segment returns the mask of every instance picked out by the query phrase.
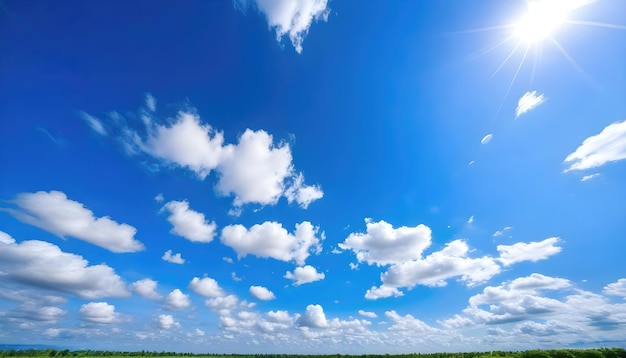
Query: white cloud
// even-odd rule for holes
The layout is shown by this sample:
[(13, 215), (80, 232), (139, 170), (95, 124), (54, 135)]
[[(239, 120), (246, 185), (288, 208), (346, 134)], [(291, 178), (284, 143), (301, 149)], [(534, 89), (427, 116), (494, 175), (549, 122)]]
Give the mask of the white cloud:
[(296, 176), (292, 185), (286, 190), (284, 194), (287, 199), (289, 203), (296, 201), (303, 209), (307, 209), (310, 204), (315, 201), (322, 198), (324, 194), (320, 186), (316, 185), (309, 186), (304, 184), (304, 177), (301, 173)]
[(318, 304), (311, 304), (306, 307), (305, 314), (298, 318), (297, 323), (300, 326), (316, 328), (328, 328), (329, 324), (324, 312), (322, 306)]
[(198, 242), (207, 243), (213, 240), (214, 236), (215, 236), (216, 226), (215, 222), (208, 223), (205, 218), (204, 214), (195, 211), (189, 208), (189, 203), (186, 200), (182, 201), (171, 201), (165, 204), (161, 210), (167, 210), (170, 214), (167, 219), (173, 226), (172, 230), (170, 232), (193, 242)]
[(292, 285), (296, 286), (321, 280), (325, 278), (325, 273), (318, 273), (314, 266), (307, 265), (303, 267), (296, 267), (293, 272), (286, 272), (284, 277), (291, 280), (295, 281)]
[(105, 136), (108, 134), (106, 130), (100, 120), (99, 120), (93, 116), (81, 111), (80, 115), (91, 128), (97, 133), (103, 136)]
[(243, 278), (237, 276), (236, 272), (231, 272), (231, 277), (234, 281), (239, 282), (243, 281)]
[(156, 289), (158, 282), (148, 278), (142, 279), (132, 283), (131, 287), (135, 293), (144, 298), (152, 300), (159, 300), (163, 297), (157, 293)]
[(625, 297), (623, 298), (626, 299), (626, 278), (622, 278), (617, 281), (613, 283), (611, 283), (604, 287), (603, 291), (605, 294), (619, 296)]
[(570, 164), (569, 168), (565, 169), (564, 172), (568, 172), (574, 170), (583, 170), (599, 167), (607, 163), (626, 159), (626, 121), (614, 123), (606, 127), (598, 134), (587, 138), (583, 142), (575, 151), (567, 156), (564, 162)]
[[(283, 195), (290, 202), (295, 201), (303, 208), (307, 208), (310, 203), (323, 197), (323, 192), (319, 185), (305, 185), (303, 175), (295, 170), (292, 161), (291, 147), (285, 141), (274, 146), (273, 137), (263, 130), (254, 131), (249, 129), (239, 136), (237, 144), (225, 144), (223, 132), (214, 130), (209, 124), (203, 124), (194, 109), (185, 108), (178, 113), (177, 117), (165, 125), (155, 124), (152, 117), (153, 113), (143, 110), (141, 114), (146, 130), (144, 135), (130, 128), (120, 114), (110, 115), (112, 123), (121, 135), (120, 140), (128, 154), (135, 155), (142, 153), (148, 154), (163, 164), (176, 167), (186, 168), (192, 171), (203, 181), (213, 170), (217, 172), (218, 181), (216, 185), (217, 192), (223, 195), (234, 195), (234, 207), (230, 212), (236, 214), (242, 211), (241, 206), (250, 203), (265, 205), (275, 205)], [(148, 107), (151, 100), (146, 100)]]
[(165, 308), (173, 310), (182, 309), (189, 307), (191, 303), (189, 299), (189, 295), (185, 294), (179, 289), (175, 289), (169, 293), (166, 298), (165, 303)]
[(369, 300), (376, 300), (381, 298), (396, 297), (400, 297), (405, 295), (395, 287), (390, 287), (383, 284), (379, 287), (374, 286), (367, 290), (364, 297)]
[(276, 298), (273, 292), (266, 288), (262, 286), (251, 286), (249, 289), (250, 294), (251, 294), (257, 299), (266, 301), (275, 299)]
[(518, 104), (516, 110), (516, 118), (519, 118), (519, 116), (535, 108), (541, 104), (546, 100), (543, 94), (537, 95), (537, 91), (528, 92), (524, 93), (524, 95), (519, 99)]
[(125, 297), (129, 295), (124, 283), (110, 266), (103, 264), (89, 266), (89, 262), (81, 256), (64, 252), (57, 246), (44, 241), (32, 240), (16, 243), (10, 236), (6, 235), (0, 243), (0, 272), (4, 280), (17, 282), (21, 284), (62, 292), (70, 293), (86, 299), (93, 299), (107, 297)]
[(377, 313), (362, 310), (358, 310), (359, 315), (361, 315), (370, 318), (376, 318), (379, 317), (375, 314)]
[(459, 281), (464, 282), (470, 287), (486, 281), (500, 272), (500, 266), (490, 257), (471, 258), (467, 256), (469, 248), (466, 242), (462, 240), (456, 240), (449, 243), (441, 250), (433, 253), (422, 259), (404, 262), (393, 266), (380, 276), (384, 286), (395, 287), (413, 287), (418, 284), (434, 287), (442, 287), (447, 285), (447, 280), (454, 277), (459, 277)]
[(436, 329), (429, 326), (422, 321), (409, 314), (401, 316), (394, 310), (384, 312), (386, 317), (392, 321), (392, 325), (388, 330), (395, 331), (402, 331), (411, 332), (412, 334), (421, 333), (434, 333), (440, 331)]
[(426, 226), (421, 224), (414, 227), (408, 227), (404, 226), (394, 229), (391, 224), (384, 221), (373, 222), (369, 219), (365, 219), (367, 233), (351, 233), (339, 247), (344, 250), (352, 250), (356, 255), (359, 262), (366, 262), (371, 265), (372, 264), (382, 265), (393, 264), (419, 258), (424, 250), (431, 244), (431, 230)]
[(236, 0), (237, 4), (244, 8), (253, 3), (256, 7), (266, 18), (269, 27), (274, 30), (278, 41), (284, 36), (288, 36), (297, 53), (302, 53), (302, 45), (304, 38), (308, 32), (312, 22), (321, 20), (326, 21), (330, 10), (327, 6), (327, 0), (301, 0), (297, 1), (287, 0)]
[(233, 295), (224, 296), (212, 298), (205, 301), (205, 305), (215, 311), (228, 310), (232, 309), (237, 307), (238, 301), (237, 296)]
[(491, 236), (495, 237), (498, 237), (503, 235), (508, 231), (512, 229), (513, 228), (508, 226), (506, 228), (505, 226), (502, 230), (498, 230)]
[(523, 261), (530, 261), (534, 262), (545, 259), (560, 252), (562, 248), (556, 245), (560, 242), (560, 238), (552, 237), (539, 242), (535, 242), (525, 243), (521, 242), (511, 245), (498, 245), (497, 250), (500, 254), (499, 261), (506, 266)]
[(601, 175), (598, 173), (593, 173), (595, 174), (586, 175), (581, 178), (581, 182), (584, 182), (599, 176)]
[(310, 222), (306, 221), (295, 225), (296, 229), (294, 234), (289, 233), (284, 229), (280, 223), (270, 221), (255, 225), (248, 229), (241, 225), (230, 225), (223, 228), (220, 240), (223, 244), (232, 248), (237, 252), (238, 257), (244, 257), (249, 254), (264, 258), (273, 258), (277, 260), (288, 262), (294, 261), (299, 265), (303, 265), (311, 250), (317, 253), (321, 252), (320, 239), (316, 237), (318, 230)]
[(115, 311), (115, 306), (111, 305), (106, 302), (88, 302), (90, 303), (84, 304), (80, 307), (79, 311), (83, 319), (90, 322), (106, 324), (115, 323), (119, 321), (119, 315)]
[(492, 139), (493, 138), (493, 134), (488, 134), (482, 138), (481, 143), (481, 144), (485, 144), (489, 143)]
[(172, 315), (159, 314), (158, 319), (158, 324), (161, 329), (169, 329), (172, 327), (178, 327), (179, 323), (175, 321)]
[(69, 199), (63, 192), (57, 191), (44, 192), (40, 191), (33, 193), (19, 193), (13, 202), (20, 209), (4, 209), (21, 221), (28, 224), (38, 227), (62, 238), (69, 236), (91, 243), (117, 253), (136, 252), (144, 249), (143, 244), (133, 238), (137, 229), (127, 224), (119, 224), (106, 216), (98, 218), (94, 217), (93, 212), (80, 203)]
[(205, 297), (211, 298), (224, 296), (224, 290), (218, 285), (217, 281), (209, 277), (204, 277), (201, 279), (197, 277), (194, 277), (189, 284), (189, 288), (196, 293)]
[(357, 263), (351, 263), (353, 262), (349, 263), (349, 266), (351, 270), (358, 270), (359, 266), (359, 264)]
[(472, 224), (474, 221), (474, 216), (472, 216), (474, 215), (470, 216), (467, 222), (468, 224)]
[(157, 103), (156, 99), (152, 94), (148, 93), (147, 93), (145, 97), (145, 102), (147, 109), (153, 112), (156, 110), (156, 103)]
[(233, 259), (230, 257), (225, 257), (221, 258), (226, 262), (232, 264), (234, 263)]
[(160, 203), (164, 201), (164, 197), (162, 193), (157, 194), (154, 198), (154, 200), (158, 203)]
[(171, 263), (180, 264), (184, 264), (186, 260), (182, 258), (181, 253), (175, 253), (174, 255), (171, 249), (167, 251), (166, 251), (162, 257), (163, 260)]

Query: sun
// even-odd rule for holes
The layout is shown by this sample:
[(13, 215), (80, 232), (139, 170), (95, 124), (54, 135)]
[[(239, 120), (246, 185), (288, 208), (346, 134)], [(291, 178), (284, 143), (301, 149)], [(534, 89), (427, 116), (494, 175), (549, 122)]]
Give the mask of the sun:
[(562, 0), (541, 0), (529, 2), (527, 11), (520, 20), (513, 24), (513, 29), (514, 35), (521, 41), (529, 45), (545, 40), (552, 37), (554, 31), (561, 25), (566, 22), (568, 13), (573, 10), (572, 1)]

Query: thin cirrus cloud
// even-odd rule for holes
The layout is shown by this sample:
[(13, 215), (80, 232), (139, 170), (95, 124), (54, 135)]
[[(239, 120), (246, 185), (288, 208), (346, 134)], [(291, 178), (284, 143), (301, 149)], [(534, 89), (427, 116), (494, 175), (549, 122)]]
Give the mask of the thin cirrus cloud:
[(626, 159), (626, 121), (609, 124), (599, 134), (586, 138), (580, 146), (572, 153), (567, 156), (564, 161), (570, 166), (564, 170), (565, 173), (576, 170), (583, 170), (595, 168), (602, 166), (608, 163)]
[(546, 101), (546, 99), (543, 94), (537, 94), (537, 91), (528, 91), (519, 99), (518, 104), (515, 111), (516, 116), (515, 119), (519, 118), (522, 114), (526, 113), (534, 109)]
[[(158, 124), (155, 118), (156, 100), (148, 94), (141, 115), (146, 131), (145, 136), (127, 126), (125, 119), (118, 113), (109, 114), (109, 121), (119, 134), (118, 138), (127, 153), (134, 156), (143, 153), (155, 159), (160, 166), (180, 167), (193, 171), (199, 179), (203, 180), (213, 171), (217, 172), (218, 181), (215, 186), (218, 194), (225, 196), (234, 195), (233, 205), (238, 208), (246, 204), (275, 205), (282, 196), (290, 202), (295, 202), (304, 210), (313, 202), (323, 197), (323, 191), (319, 185), (305, 185), (303, 173), (295, 171), (292, 161), (291, 147), (285, 141), (275, 145), (272, 135), (263, 130), (246, 129), (239, 137), (237, 144), (225, 144), (224, 134), (208, 124), (203, 124), (194, 109), (186, 108), (180, 110), (175, 119), (167, 124)], [(91, 127), (102, 136), (108, 134)], [(234, 209), (234, 214), (241, 211)]]
[(82, 203), (69, 199), (64, 192), (56, 191), (40, 191), (32, 193), (21, 193), (11, 202), (17, 206), (17, 209), (6, 208), (0, 209), (8, 212), (20, 221), (40, 228), (62, 238), (73, 237), (101, 247), (116, 253), (126, 253), (144, 250), (143, 244), (135, 239), (136, 228), (124, 223), (120, 224), (106, 216), (97, 218), (92, 211), (86, 208)]
[(327, 21), (330, 10), (327, 6), (328, 0), (304, 0), (300, 1), (286, 0), (235, 0), (235, 3), (240, 9), (244, 10), (253, 4), (265, 17), (269, 27), (274, 30), (279, 43), (284, 36), (288, 36), (297, 53), (301, 53), (303, 49), (302, 45), (304, 38), (308, 32), (311, 25), (314, 21)]
[(493, 136), (493, 134), (488, 134), (484, 136), (481, 141), (481, 145), (482, 143), (483, 145), (488, 143), (492, 140)]
[(48, 242), (36, 240), (29, 240), (18, 243), (6, 233), (0, 232), (0, 270), (4, 279), (20, 284), (60, 292), (69, 293), (85, 299), (95, 299), (107, 297), (126, 297), (130, 295), (125, 284), (112, 268), (106, 264), (92, 265), (81, 256), (75, 254), (63, 252), (59, 247)]

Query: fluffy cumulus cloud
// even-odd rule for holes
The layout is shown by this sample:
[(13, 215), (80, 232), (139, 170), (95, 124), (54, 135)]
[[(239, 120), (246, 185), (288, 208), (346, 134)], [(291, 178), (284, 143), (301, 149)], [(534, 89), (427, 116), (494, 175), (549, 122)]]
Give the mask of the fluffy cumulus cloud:
[(621, 160), (626, 159), (626, 121), (613, 123), (607, 126), (598, 134), (587, 138), (583, 142), (575, 151), (567, 156), (564, 162), (570, 165), (563, 171), (565, 172), (576, 170), (585, 170), (599, 167), (608, 163)]
[(542, 241), (526, 243), (521, 242), (511, 245), (498, 245), (496, 250), (500, 253), (499, 261), (506, 266), (523, 261), (530, 261), (534, 262), (546, 259), (560, 252), (563, 249), (559, 246), (560, 238), (549, 238)]
[(87, 209), (82, 203), (68, 199), (65, 193), (58, 191), (41, 191), (33, 193), (20, 193), (12, 203), (16, 205), (16, 209), (5, 208), (4, 210), (10, 213), (22, 222), (38, 227), (62, 238), (73, 237), (107, 249), (113, 252), (120, 253), (141, 251), (145, 248), (142, 243), (133, 238), (137, 230), (134, 227), (124, 223), (120, 224), (114, 221), (107, 216), (96, 218), (91, 210)]
[[(303, 173), (296, 171), (292, 162), (291, 148), (285, 141), (275, 145), (272, 135), (263, 130), (246, 130), (240, 135), (236, 144), (225, 144), (223, 133), (202, 122), (195, 110), (187, 108), (180, 111), (174, 119), (169, 120), (167, 124), (158, 124), (154, 117), (156, 112), (149, 108), (140, 114), (146, 130), (142, 133), (130, 128), (123, 117), (117, 113), (109, 115), (111, 124), (120, 135), (119, 139), (129, 155), (145, 154), (157, 160), (162, 166), (179, 167), (192, 170), (202, 181), (215, 170), (218, 180), (216, 186), (217, 192), (225, 196), (234, 195), (235, 213), (239, 212), (243, 204), (253, 203), (263, 205), (275, 205), (281, 197), (286, 197), (289, 202), (296, 202), (301, 208), (306, 208), (313, 202), (323, 197), (323, 191), (319, 185), (305, 185)], [(172, 202), (171, 207), (184, 215), (186, 225), (202, 221), (180, 202)], [(208, 234), (199, 232), (196, 241), (207, 241)], [(157, 102), (150, 96), (145, 106), (149, 107)], [(192, 231), (181, 228), (181, 232), (188, 233)]]
[(197, 278), (199, 277), (194, 277), (189, 284), (189, 288), (196, 293), (202, 296), (210, 298), (224, 296), (224, 291), (219, 285), (217, 281), (209, 277)]
[(301, 53), (303, 48), (302, 45), (304, 38), (308, 32), (312, 22), (321, 20), (326, 21), (330, 10), (327, 6), (327, 0), (234, 0), (241, 8), (245, 8), (253, 4), (266, 18), (269, 27), (275, 31), (278, 42), (285, 36), (288, 36), (297, 53)]
[(106, 302), (89, 302), (89, 303), (82, 305), (79, 310), (83, 320), (94, 323), (98, 323), (105, 324), (115, 323), (119, 321), (119, 315), (115, 311), (115, 306), (111, 305)]
[(106, 297), (125, 297), (129, 295), (125, 284), (112, 268), (106, 264), (92, 265), (81, 256), (64, 252), (57, 246), (44, 241), (30, 240), (18, 243), (4, 232), (0, 237), (0, 271), (3, 279), (25, 285), (72, 294), (87, 299), (94, 299)]
[(185, 294), (179, 289), (175, 289), (169, 293), (166, 297), (164, 306), (166, 309), (175, 310), (183, 309), (188, 307), (192, 304), (189, 299), (189, 295)]
[(157, 321), (158, 325), (161, 329), (169, 329), (173, 327), (178, 327), (179, 323), (175, 321), (172, 315), (160, 314), (158, 317)]
[(272, 300), (276, 298), (273, 292), (266, 288), (267, 287), (259, 286), (251, 286), (249, 289), (250, 294), (256, 298), (260, 300), (269, 301), (267, 300)]
[(167, 262), (178, 264), (184, 264), (186, 260), (182, 257), (181, 253), (176, 253), (174, 254), (171, 249), (167, 251), (166, 251), (162, 257), (163, 260)]
[(321, 280), (325, 278), (325, 273), (318, 273), (315, 267), (308, 265), (301, 267), (296, 267), (293, 272), (286, 272), (284, 277), (291, 280), (295, 281), (292, 285), (296, 286)]
[(141, 297), (146, 298), (152, 300), (159, 300), (163, 297), (155, 291), (156, 290), (158, 283), (157, 281), (147, 278), (133, 282), (131, 285), (132, 290)]
[(170, 232), (193, 242), (201, 242), (206, 243), (212, 241), (215, 235), (216, 227), (215, 221), (210, 223), (206, 221), (204, 214), (198, 212), (190, 209), (189, 204), (186, 200), (182, 201), (170, 201), (163, 206), (162, 211), (166, 211), (170, 214), (167, 219), (173, 226)]
[(529, 111), (532, 110), (544, 102), (546, 99), (543, 94), (537, 94), (537, 91), (530, 91), (525, 93), (519, 100), (516, 109), (516, 118)]
[(242, 225), (230, 225), (223, 228), (220, 239), (223, 244), (232, 248), (235, 250), (239, 258), (247, 256), (249, 254), (264, 258), (273, 258), (277, 260), (288, 262), (293, 261), (299, 265), (303, 265), (311, 252), (319, 253), (321, 251), (320, 238), (317, 237), (318, 229), (313, 226), (310, 222), (306, 221), (295, 225), (295, 231), (292, 235), (284, 229), (280, 223), (270, 221), (255, 225), (248, 229)]
[(351, 233), (339, 247), (344, 250), (352, 250), (356, 255), (359, 262), (365, 262), (380, 265), (395, 264), (419, 258), (425, 249), (431, 245), (431, 230), (426, 226), (421, 224), (414, 227), (408, 227), (404, 226), (397, 228), (393, 228), (393, 226), (385, 221), (373, 222), (369, 219), (366, 219), (366, 233)]
[(470, 286), (485, 282), (500, 272), (500, 267), (492, 257), (468, 258), (469, 248), (466, 242), (462, 240), (456, 240), (447, 244), (442, 250), (432, 253), (423, 259), (404, 262), (390, 267), (388, 271), (380, 275), (384, 286), (393, 287), (413, 287), (417, 284), (434, 287), (441, 287), (446, 285), (448, 279), (458, 277), (459, 281), (463, 282)]
[(617, 281), (613, 283), (611, 283), (604, 287), (603, 293), (610, 295), (620, 296), (624, 297), (625, 300), (626, 298), (626, 278), (622, 278)]
[(394, 287), (387, 286), (383, 284), (379, 287), (373, 286), (369, 289), (365, 293), (364, 297), (369, 300), (375, 300), (383, 298), (394, 297), (400, 297), (404, 295), (398, 288)]

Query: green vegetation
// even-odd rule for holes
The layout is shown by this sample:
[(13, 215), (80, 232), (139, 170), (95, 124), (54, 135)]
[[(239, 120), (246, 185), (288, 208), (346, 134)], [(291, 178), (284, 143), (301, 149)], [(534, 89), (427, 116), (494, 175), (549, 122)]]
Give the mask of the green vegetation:
[(626, 351), (622, 348), (600, 348), (598, 349), (569, 349), (547, 350), (533, 350), (517, 352), (508, 351), (476, 352), (419, 354), (387, 355), (304, 355), (269, 354), (244, 355), (240, 354), (201, 354), (166, 352), (152, 352), (148, 351), (126, 352), (83, 350), (72, 351), (68, 350), (43, 349), (11, 350), (0, 350), (0, 357), (200, 357), (223, 358), (338, 358), (342, 357), (347, 358), (626, 358)]

